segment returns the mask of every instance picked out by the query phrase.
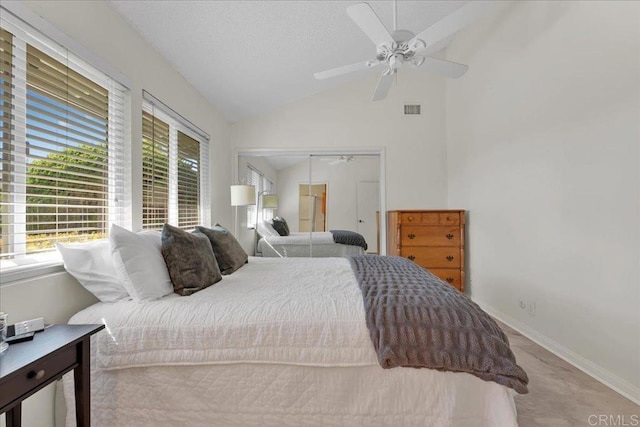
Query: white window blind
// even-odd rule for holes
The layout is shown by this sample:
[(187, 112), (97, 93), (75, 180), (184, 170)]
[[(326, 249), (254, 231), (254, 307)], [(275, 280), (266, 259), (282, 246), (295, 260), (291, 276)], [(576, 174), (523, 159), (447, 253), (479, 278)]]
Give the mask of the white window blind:
[(151, 114), (143, 111), (142, 141), (143, 159), (143, 229), (160, 229), (169, 219), (169, 125)]
[(195, 228), (199, 223), (200, 179), (200, 145), (198, 141), (183, 133), (178, 130), (178, 183), (178, 226), (182, 228)]
[(208, 152), (209, 138), (207, 134), (197, 128), (181, 116), (149, 94), (144, 91), (143, 132), (143, 229), (160, 229), (166, 222), (184, 229), (192, 229), (201, 224), (210, 225), (210, 207), (208, 185)]
[(3, 274), (24, 265), (31, 267), (53, 259), (46, 254), (54, 252), (54, 243), (92, 240), (106, 237), (110, 222), (128, 226), (130, 219), (130, 206), (127, 193), (128, 171), (125, 158), (125, 106), (126, 89), (119, 84), (27, 26), (3, 13), (0, 25), (0, 185), (2, 190), (0, 204), (0, 264)]

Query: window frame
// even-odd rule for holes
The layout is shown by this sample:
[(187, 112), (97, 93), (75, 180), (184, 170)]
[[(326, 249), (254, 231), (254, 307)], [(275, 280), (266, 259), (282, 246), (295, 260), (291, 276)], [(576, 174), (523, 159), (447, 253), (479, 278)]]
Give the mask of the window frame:
[[(131, 223), (131, 214), (130, 201), (131, 195), (130, 134), (130, 82), (114, 69), (26, 7), (16, 2), (0, 6), (0, 27), (13, 34), (13, 42), (23, 47), (19, 61), (25, 61), (19, 65), (15, 63), (15, 52), (12, 61), (12, 75), (19, 66), (19, 77), (13, 79), (14, 87), (12, 91), (20, 91), (19, 107), (24, 112), (20, 126), (21, 149), (26, 149), (27, 110), (26, 104), (27, 73), (26, 68), (26, 46), (30, 45), (44, 54), (60, 62), (65, 66), (109, 91), (108, 150), (107, 158), (108, 166), (108, 224), (115, 223), (129, 227)], [(28, 255), (26, 245), (16, 258), (0, 260), (0, 284), (28, 279), (64, 270), (61, 257), (55, 249)], [(26, 190), (19, 195), (11, 191), (11, 197), (23, 198), (21, 205), (26, 207)], [(16, 165), (26, 173), (26, 159)], [(21, 213), (10, 212), (11, 223), (16, 223), (15, 218)], [(117, 144), (112, 143), (112, 135), (116, 135), (121, 141)], [(117, 129), (113, 124), (113, 114), (117, 115)], [(117, 106), (111, 102), (114, 97), (119, 99)], [(24, 230), (19, 232), (26, 236), (26, 225)], [(13, 125), (12, 136), (17, 132)], [(15, 152), (15, 148), (12, 143), (11, 153)], [(16, 104), (14, 95), (12, 105)], [(12, 236), (19, 234), (11, 231)], [(10, 175), (15, 176), (15, 169)], [(18, 87), (14, 86), (17, 79)]]
[[(177, 227), (179, 222), (178, 185), (178, 136), (179, 132), (199, 142), (199, 201), (199, 224), (210, 225), (211, 219), (209, 181), (209, 162), (210, 136), (148, 92), (143, 90), (143, 96), (142, 111), (156, 117), (169, 125), (169, 191), (167, 204), (168, 208), (168, 223)], [(142, 229), (146, 231), (162, 229), (160, 227), (151, 228), (143, 226), (145, 222), (144, 211), (144, 196), (143, 198), (142, 215), (141, 219)], [(189, 230), (194, 228), (184, 228)]]

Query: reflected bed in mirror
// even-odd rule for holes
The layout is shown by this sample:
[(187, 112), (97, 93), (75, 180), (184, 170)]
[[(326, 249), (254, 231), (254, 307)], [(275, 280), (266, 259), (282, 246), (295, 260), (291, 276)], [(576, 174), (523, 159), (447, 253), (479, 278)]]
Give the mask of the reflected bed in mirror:
[[(271, 191), (279, 197), (277, 209), (252, 215), (258, 221), (257, 234), (251, 225), (242, 224), (245, 217), (241, 212), (239, 218), (247, 248), (254, 232), (257, 236), (253, 247), (257, 256), (300, 257), (331, 257), (365, 253), (380, 253), (382, 227), (378, 220), (377, 212), (383, 212), (380, 177), (383, 164), (379, 150), (347, 151), (311, 153), (306, 154), (301, 151), (248, 152), (238, 154), (238, 176), (240, 180), (250, 175), (250, 170), (260, 170), (272, 184)], [(290, 236), (271, 236), (260, 230), (262, 222), (271, 220), (275, 215), (286, 218), (290, 231)], [(367, 244), (359, 244), (335, 240), (332, 231), (347, 230)]]
[(262, 224), (257, 231), (261, 237), (258, 242), (256, 252), (256, 256), (270, 257), (344, 257), (352, 255), (361, 255), (365, 253), (367, 245), (363, 237), (357, 233), (353, 233), (356, 235), (341, 233), (335, 230), (332, 232), (293, 232), (286, 236), (274, 235), (260, 235)]

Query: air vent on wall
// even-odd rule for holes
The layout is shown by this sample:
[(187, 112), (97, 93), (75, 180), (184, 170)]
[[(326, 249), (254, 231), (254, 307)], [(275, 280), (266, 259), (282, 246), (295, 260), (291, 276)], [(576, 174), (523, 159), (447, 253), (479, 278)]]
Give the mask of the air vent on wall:
[(421, 105), (419, 104), (405, 104), (404, 107), (404, 115), (420, 115), (421, 113)]

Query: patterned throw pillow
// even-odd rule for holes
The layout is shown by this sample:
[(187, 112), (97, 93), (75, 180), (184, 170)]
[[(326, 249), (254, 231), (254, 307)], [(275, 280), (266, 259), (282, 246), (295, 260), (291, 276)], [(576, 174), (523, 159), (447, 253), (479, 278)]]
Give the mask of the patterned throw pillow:
[(218, 264), (207, 236), (197, 231), (190, 233), (173, 226), (165, 224), (162, 231), (162, 252), (175, 293), (183, 296), (187, 296), (206, 288), (221, 280), (222, 276)]
[(273, 223), (273, 228), (282, 236), (288, 236), (290, 233), (288, 225), (284, 219), (285, 218), (280, 217), (276, 217), (272, 219)]
[(227, 275), (232, 273), (248, 262), (248, 256), (234, 236), (226, 229), (218, 224), (212, 228), (208, 228), (200, 226), (196, 227), (197, 230), (206, 235), (209, 239), (222, 274)]

